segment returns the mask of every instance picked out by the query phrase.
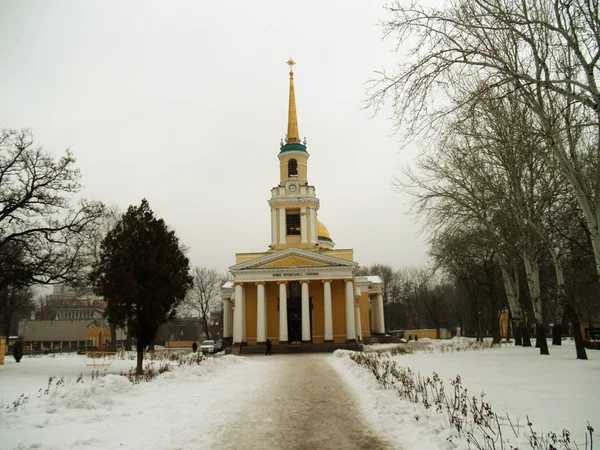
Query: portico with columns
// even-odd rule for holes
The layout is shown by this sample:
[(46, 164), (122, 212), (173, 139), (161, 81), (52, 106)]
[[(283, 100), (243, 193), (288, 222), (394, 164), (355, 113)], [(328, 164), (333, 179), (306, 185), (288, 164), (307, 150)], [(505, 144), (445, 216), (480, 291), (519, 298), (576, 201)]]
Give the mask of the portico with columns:
[(298, 131), (293, 70), (294, 62), (290, 58), (288, 121), (288, 131), (279, 148), (279, 183), (271, 189), (270, 206), (271, 237), (268, 251), (236, 254), (236, 264), (229, 268), (229, 281), (222, 287), (223, 305), (224, 339), (236, 348), (262, 346), (269, 340), (275, 346), (306, 346), (314, 350), (319, 346), (354, 345), (358, 349), (360, 342), (368, 342), (372, 334), (384, 334), (383, 305), (381, 293), (382, 283), (378, 277), (356, 276), (358, 266), (352, 249), (334, 249), (335, 245), (328, 230), (318, 219), (320, 204), (314, 187), (308, 183), (308, 154), (305, 137), (301, 142)]

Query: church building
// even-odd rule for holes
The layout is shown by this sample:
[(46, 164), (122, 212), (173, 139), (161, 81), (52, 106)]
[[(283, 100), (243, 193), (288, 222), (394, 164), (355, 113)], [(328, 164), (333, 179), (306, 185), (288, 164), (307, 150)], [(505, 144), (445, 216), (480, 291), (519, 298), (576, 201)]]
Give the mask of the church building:
[(369, 343), (372, 335), (384, 333), (384, 314), (380, 278), (373, 276), (356, 276), (358, 266), (352, 249), (335, 249), (335, 244), (326, 226), (317, 219), (320, 203), (314, 186), (309, 183), (306, 138), (302, 143), (298, 131), (294, 85), (293, 62), (290, 58), (288, 128), (285, 140), (281, 142), (278, 157), (279, 162), (278, 183), (271, 190), (270, 205), (271, 241), (267, 251), (252, 253), (236, 253), (236, 264), (229, 268), (230, 280), (222, 287), (223, 305), (223, 336), (225, 345), (233, 345), (234, 352), (264, 349), (267, 338), (271, 341), (274, 351), (290, 351), (302, 347), (310, 351), (328, 350), (337, 347), (360, 348), (361, 343)]

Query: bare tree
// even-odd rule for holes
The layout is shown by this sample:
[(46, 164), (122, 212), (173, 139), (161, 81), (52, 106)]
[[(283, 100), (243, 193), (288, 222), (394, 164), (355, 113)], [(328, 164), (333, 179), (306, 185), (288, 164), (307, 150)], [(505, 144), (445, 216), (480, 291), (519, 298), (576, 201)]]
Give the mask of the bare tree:
[[(436, 129), (435, 124), (444, 120), (448, 112), (462, 105), (447, 106), (444, 101), (432, 102), (432, 96), (451, 92), (457, 85), (477, 81), (491, 88), (518, 92), (521, 101), (536, 114), (538, 129), (544, 134), (573, 191), (584, 214), (596, 260), (596, 270), (600, 276), (600, 94), (598, 86), (600, 51), (600, 30), (599, 5), (597, 0), (555, 0), (544, 2), (529, 0), (454, 0), (442, 8), (425, 8), (413, 2), (405, 6), (399, 0), (387, 9), (393, 17), (384, 23), (385, 35), (396, 35), (400, 46), (416, 35), (417, 40), (406, 63), (400, 65), (397, 73), (380, 72), (371, 87), (370, 105), (378, 110), (387, 98), (391, 98), (398, 125), (409, 124), (412, 135), (419, 135)], [(582, 158), (590, 149), (593, 153), (590, 171), (583, 167)], [(474, 89), (469, 102), (482, 92)]]
[(16, 282), (23, 285), (71, 282), (82, 277), (81, 271), (86, 265), (84, 243), (81, 237), (102, 216), (104, 209), (102, 203), (82, 201), (76, 206), (72, 207), (70, 198), (80, 191), (80, 171), (74, 167), (75, 160), (69, 151), (58, 160), (35, 145), (30, 131), (3, 130), (0, 134), (0, 255), (3, 272), (0, 276), (0, 284), (11, 284)]
[[(432, 238), (430, 254), (432, 255), (436, 265), (456, 280), (463, 288), (467, 298), (470, 311), (470, 326), (471, 330), (475, 329), (479, 340), (483, 337), (481, 318), (483, 310), (491, 310), (488, 319), (491, 325), (494, 344), (499, 344), (501, 340), (499, 321), (500, 315), (506, 303), (499, 300), (496, 273), (498, 268), (494, 246), (488, 240), (488, 235), (486, 231), (472, 227), (464, 227), (451, 233), (440, 232)], [(456, 306), (459, 310), (454, 311), (462, 328), (466, 330), (463, 315), (466, 311), (462, 311)], [(484, 308), (486, 299), (490, 308)]]
[(217, 309), (220, 301), (220, 288), (223, 284), (224, 276), (220, 274), (214, 269), (203, 267), (195, 267), (193, 271), (193, 283), (184, 300), (180, 308), (183, 313), (199, 317), (202, 331), (206, 337), (211, 338), (209, 325), (210, 315), (211, 311)]

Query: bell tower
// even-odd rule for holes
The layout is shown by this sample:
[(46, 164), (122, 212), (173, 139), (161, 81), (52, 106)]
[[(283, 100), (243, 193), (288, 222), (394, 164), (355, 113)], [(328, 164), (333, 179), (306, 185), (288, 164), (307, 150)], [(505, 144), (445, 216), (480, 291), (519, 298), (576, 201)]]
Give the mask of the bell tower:
[(271, 198), (269, 202), (271, 209), (271, 250), (280, 250), (290, 247), (296, 247), (308, 249), (318, 248), (318, 229), (317, 212), (319, 208), (319, 199), (315, 196), (315, 187), (308, 184), (307, 171), (307, 163), (310, 155), (307, 151), (306, 138), (301, 142), (298, 130), (298, 122), (296, 108), (293, 67), (296, 63), (290, 58), (287, 62), (290, 68), (289, 75), (289, 90), (288, 123), (286, 138), (280, 142), (280, 151), (278, 155), (280, 172), (279, 177), (279, 185), (271, 189)]
[(280, 163), (280, 185), (286, 186), (290, 183), (294, 183), (299, 186), (302, 185), (307, 185), (307, 162), (310, 155), (306, 150), (306, 137), (303, 144), (299, 136), (295, 96), (293, 66), (295, 63), (291, 58), (286, 62), (290, 67), (288, 121), (287, 133), (284, 142), (282, 139), (281, 144), (279, 157)]

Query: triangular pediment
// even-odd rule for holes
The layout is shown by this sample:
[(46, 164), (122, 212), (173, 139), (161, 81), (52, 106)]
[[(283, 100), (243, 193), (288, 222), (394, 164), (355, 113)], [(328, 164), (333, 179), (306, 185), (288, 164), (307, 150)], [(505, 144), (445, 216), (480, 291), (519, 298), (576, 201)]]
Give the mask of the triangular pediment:
[(308, 258), (295, 255), (285, 257), (271, 262), (263, 265), (260, 267), (297, 267), (316, 266), (320, 266), (324, 265), (323, 262)]
[(276, 252), (270, 253), (259, 258), (229, 267), (233, 271), (242, 270), (263, 269), (289, 267), (355, 267), (357, 263), (345, 260), (324, 254), (296, 248), (289, 248)]

